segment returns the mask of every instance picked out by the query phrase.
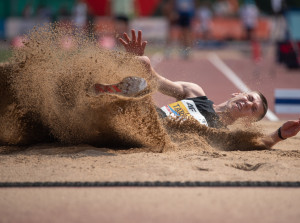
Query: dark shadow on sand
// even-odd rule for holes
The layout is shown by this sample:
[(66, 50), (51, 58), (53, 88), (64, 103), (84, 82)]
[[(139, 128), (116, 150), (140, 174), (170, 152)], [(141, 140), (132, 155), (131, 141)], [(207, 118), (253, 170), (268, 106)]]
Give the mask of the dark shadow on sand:
[(74, 158), (86, 156), (91, 156), (95, 157), (102, 156), (115, 156), (118, 154), (113, 153), (112, 149), (104, 148), (99, 148), (89, 145), (65, 145), (57, 143), (51, 143), (49, 144), (37, 144), (29, 146), (0, 146), (0, 155), (14, 155), (18, 154), (27, 155), (42, 155), (65, 156), (69, 156)]

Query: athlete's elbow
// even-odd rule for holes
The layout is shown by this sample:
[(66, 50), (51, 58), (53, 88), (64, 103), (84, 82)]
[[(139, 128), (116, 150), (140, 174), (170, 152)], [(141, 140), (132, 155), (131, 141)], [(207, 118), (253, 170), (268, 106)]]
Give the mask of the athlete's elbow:
[(151, 63), (149, 57), (145, 56), (139, 56), (138, 59), (142, 65), (143, 64), (147, 69), (150, 69), (151, 65)]
[(187, 97), (194, 97), (205, 96), (205, 93), (203, 89), (197, 84), (192, 83), (188, 84), (184, 89), (185, 95)]

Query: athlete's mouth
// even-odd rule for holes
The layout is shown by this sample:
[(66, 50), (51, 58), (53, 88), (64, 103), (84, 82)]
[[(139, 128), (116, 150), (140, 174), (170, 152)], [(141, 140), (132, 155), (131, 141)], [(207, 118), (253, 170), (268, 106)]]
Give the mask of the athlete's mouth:
[(240, 102), (236, 102), (238, 108), (241, 112), (242, 106), (242, 104)]

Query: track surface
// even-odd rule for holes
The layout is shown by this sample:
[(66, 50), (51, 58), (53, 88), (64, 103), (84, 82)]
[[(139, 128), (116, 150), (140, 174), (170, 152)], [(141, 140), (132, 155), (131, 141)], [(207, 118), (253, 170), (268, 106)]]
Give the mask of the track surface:
[(139, 222), (177, 223), (186, 222), (222, 222), (227, 223), (238, 222), (277, 223), (285, 222), (294, 223), (299, 222), (300, 215), (299, 210), (300, 200), (295, 198), (300, 196), (300, 189), (275, 189), (271, 188), (267, 189), (255, 188), (41, 188), (31, 189), (33, 188), (21, 189), (15, 188), (13, 189), (0, 189), (0, 196), (1, 201), (0, 208), (1, 222), (26, 222), (37, 223), (42, 222), (46, 223), (67, 222), (99, 222), (103, 223), (120, 222), (126, 223)]

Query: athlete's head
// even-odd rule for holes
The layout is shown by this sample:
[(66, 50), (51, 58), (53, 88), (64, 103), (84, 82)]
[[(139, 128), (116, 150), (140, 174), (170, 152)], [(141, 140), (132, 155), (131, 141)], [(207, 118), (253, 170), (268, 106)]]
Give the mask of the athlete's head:
[(258, 121), (262, 119), (265, 115), (267, 111), (268, 107), (267, 101), (263, 94), (257, 91), (250, 91), (252, 92), (240, 93), (236, 93), (232, 94), (232, 98), (227, 101), (225, 106), (226, 106), (225, 110), (229, 117), (232, 121), (235, 121), (240, 118), (247, 118), (247, 120), (254, 121)]

